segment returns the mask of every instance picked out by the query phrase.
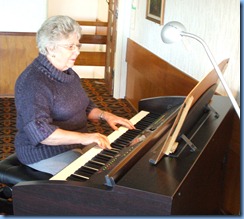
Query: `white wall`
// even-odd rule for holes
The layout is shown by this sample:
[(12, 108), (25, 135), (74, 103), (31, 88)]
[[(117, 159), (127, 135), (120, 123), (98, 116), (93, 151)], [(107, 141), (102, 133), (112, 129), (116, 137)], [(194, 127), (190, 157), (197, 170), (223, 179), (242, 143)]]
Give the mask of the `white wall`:
[[(107, 21), (107, 9), (106, 11), (107, 4), (105, 0), (102, 3), (102, 0), (48, 0), (48, 17), (56, 15), (66, 15), (71, 17), (76, 20), (93, 21), (99, 19), (103, 21)], [(74, 66), (73, 68), (81, 78), (104, 78), (105, 67), (101, 66)], [(102, 49), (96, 45), (90, 45), (84, 44), (80, 50), (87, 51), (99, 51)], [(95, 33), (95, 27), (88, 27), (82, 26), (82, 34), (91, 34)], [(104, 50), (107, 48), (101, 48)]]
[[(237, 0), (182, 0), (165, 0), (165, 8), (164, 23), (174, 20), (183, 23), (189, 32), (193, 33), (205, 40), (216, 59), (217, 63), (221, 62), (224, 58), (231, 58), (224, 75), (227, 82), (238, 102), (240, 101), (240, 2)], [(161, 39), (160, 34), (162, 26), (146, 19), (145, 18), (147, 0), (128, 0), (127, 5), (133, 3), (137, 6), (136, 10), (131, 9), (123, 12), (131, 17), (131, 22), (129, 34), (130, 38), (166, 61), (190, 75), (198, 80), (202, 79), (206, 73), (208, 73), (213, 68), (201, 44), (191, 39), (184, 40), (185, 44), (180, 42), (175, 44), (164, 44)], [(226, 94), (221, 84), (218, 88), (218, 92), (224, 95)], [(122, 72), (122, 77), (126, 78), (125, 72)], [(187, 44), (187, 49), (184, 45)]]
[(105, 22), (109, 21), (108, 20), (108, 4), (106, 0), (98, 0), (98, 7), (97, 18), (102, 21)]
[(95, 20), (97, 16), (98, 6), (98, 0), (48, 0), (48, 17), (60, 14), (69, 16), (73, 18), (73, 19), (80, 20), (94, 21)]
[(0, 31), (7, 32), (36, 32), (47, 17), (47, 0), (0, 0)]

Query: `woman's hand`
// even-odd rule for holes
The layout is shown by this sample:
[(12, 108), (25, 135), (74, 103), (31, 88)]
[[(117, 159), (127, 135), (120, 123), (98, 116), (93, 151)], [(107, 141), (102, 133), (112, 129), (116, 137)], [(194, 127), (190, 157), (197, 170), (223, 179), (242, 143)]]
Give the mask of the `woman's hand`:
[(89, 113), (88, 118), (90, 120), (96, 121), (100, 119), (107, 121), (107, 122), (113, 130), (117, 130), (119, 128), (115, 125), (121, 125), (129, 129), (135, 129), (135, 128), (131, 121), (127, 119), (117, 116), (109, 112), (100, 110), (101, 109), (95, 108)]
[(131, 121), (127, 119), (120, 117), (108, 112), (104, 112), (103, 115), (103, 119), (109, 124), (112, 129), (116, 130), (119, 128), (115, 125), (121, 125), (129, 129), (135, 129), (135, 128)]
[(91, 143), (96, 143), (100, 148), (105, 149), (111, 149), (110, 143), (108, 139), (105, 135), (98, 133), (83, 133), (84, 137), (83, 139), (82, 137), (82, 141), (81, 144), (86, 145), (93, 144)]
[(41, 143), (43, 144), (56, 146), (60, 145), (77, 144), (88, 145), (93, 143), (97, 144), (100, 148), (105, 149), (111, 149), (110, 143), (108, 139), (105, 135), (98, 133), (82, 133), (60, 129), (58, 128), (47, 138), (42, 141)]

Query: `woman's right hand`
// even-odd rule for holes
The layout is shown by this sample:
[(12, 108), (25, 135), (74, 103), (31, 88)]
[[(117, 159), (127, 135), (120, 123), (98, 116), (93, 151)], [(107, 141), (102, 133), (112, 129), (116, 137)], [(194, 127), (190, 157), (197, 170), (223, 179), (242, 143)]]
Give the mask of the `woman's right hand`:
[(86, 145), (93, 144), (91, 143), (96, 143), (100, 148), (105, 149), (111, 149), (110, 143), (108, 139), (105, 135), (98, 133), (83, 133), (81, 134), (85, 135), (83, 139), (82, 137), (82, 141), (81, 144)]
[(41, 142), (43, 144), (56, 146), (60, 145), (73, 144), (77, 144), (88, 145), (93, 143), (97, 144), (100, 148), (105, 149), (111, 149), (110, 143), (108, 139), (105, 135), (98, 133), (82, 133), (64, 130), (58, 128), (49, 136)]

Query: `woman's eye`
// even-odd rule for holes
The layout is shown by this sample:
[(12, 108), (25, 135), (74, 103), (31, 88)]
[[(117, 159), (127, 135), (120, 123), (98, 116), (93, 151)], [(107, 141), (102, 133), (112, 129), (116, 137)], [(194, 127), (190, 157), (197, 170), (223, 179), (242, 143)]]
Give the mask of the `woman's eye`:
[(71, 50), (72, 50), (74, 46), (74, 44), (73, 46), (72, 44), (67, 47)]

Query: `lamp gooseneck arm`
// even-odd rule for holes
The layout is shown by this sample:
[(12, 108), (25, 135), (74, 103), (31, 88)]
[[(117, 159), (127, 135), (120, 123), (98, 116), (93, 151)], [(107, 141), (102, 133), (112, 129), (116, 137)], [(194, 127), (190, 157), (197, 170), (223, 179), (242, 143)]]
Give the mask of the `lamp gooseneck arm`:
[(240, 108), (236, 101), (236, 100), (233, 95), (226, 82), (220, 69), (217, 64), (217, 63), (214, 58), (209, 48), (205, 42), (199, 37), (193, 34), (191, 34), (183, 31), (179, 34), (182, 36), (186, 36), (194, 39), (200, 42), (204, 48), (215, 70), (218, 75), (219, 78), (228, 95), (235, 110), (239, 118), (240, 118)]

